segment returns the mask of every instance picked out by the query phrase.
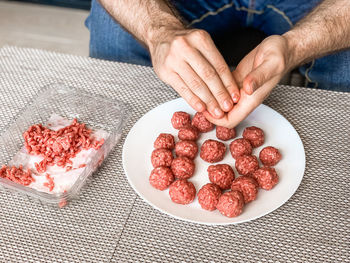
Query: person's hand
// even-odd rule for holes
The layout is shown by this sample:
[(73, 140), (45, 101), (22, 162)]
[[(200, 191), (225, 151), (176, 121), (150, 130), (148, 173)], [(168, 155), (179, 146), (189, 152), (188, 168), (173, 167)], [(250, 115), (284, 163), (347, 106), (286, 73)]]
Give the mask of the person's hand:
[(178, 29), (176, 30), (167, 30), (164, 34), (156, 36), (156, 41), (153, 41), (149, 46), (153, 67), (160, 79), (174, 88), (189, 104), (193, 108), (199, 112), (207, 111), (207, 114), (210, 114), (212, 118), (222, 118), (225, 112), (229, 112), (239, 100), (239, 89), (235, 82), (231, 72), (224, 59), (216, 47), (210, 36), (206, 31), (195, 29)]
[(206, 118), (214, 124), (231, 128), (236, 126), (252, 112), (256, 107), (260, 105), (263, 101), (270, 93), (286, 72), (288, 72), (293, 66), (291, 59), (287, 40), (285, 37), (276, 35), (267, 38), (246, 56), (242, 60), (232, 74), (240, 87), (240, 101), (234, 106), (232, 110), (219, 119), (215, 119), (206, 112), (204, 112)]

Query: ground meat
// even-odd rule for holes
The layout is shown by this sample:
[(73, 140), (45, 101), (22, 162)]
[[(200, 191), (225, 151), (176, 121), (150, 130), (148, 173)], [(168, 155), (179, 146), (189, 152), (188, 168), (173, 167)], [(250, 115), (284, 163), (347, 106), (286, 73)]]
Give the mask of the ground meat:
[(216, 209), (216, 206), (220, 197), (222, 193), (219, 187), (216, 185), (212, 183), (208, 183), (201, 188), (198, 193), (198, 201), (202, 208), (206, 210), (212, 211)]
[(241, 156), (246, 155), (251, 155), (252, 153), (252, 147), (249, 141), (245, 139), (241, 138), (239, 139), (237, 139), (231, 142), (230, 147), (230, 151), (233, 158), (236, 159)]
[(47, 173), (46, 176), (47, 182), (44, 182), (43, 185), (44, 186), (48, 188), (49, 188), (50, 193), (54, 188), (55, 184), (54, 185), (54, 181), (50, 174)]
[(170, 149), (170, 150), (174, 149), (175, 145), (174, 136), (170, 134), (165, 133), (161, 133), (157, 138), (154, 143), (154, 148), (157, 149), (163, 148), (166, 149)]
[(244, 155), (246, 156), (241, 156), (236, 159), (236, 161), (235, 166), (238, 173), (242, 175), (252, 175), (259, 167), (259, 165), (257, 157), (252, 155)]
[(275, 148), (271, 146), (269, 146), (264, 148), (260, 151), (259, 158), (264, 165), (269, 166), (273, 166), (275, 165), (281, 160), (282, 156), (278, 150), (278, 149)]
[(236, 138), (236, 132), (235, 128), (228, 128), (220, 126), (217, 126), (216, 129), (216, 136), (218, 139), (226, 141), (234, 138), (235, 136)]
[(210, 165), (207, 170), (208, 172), (209, 180), (213, 183), (217, 185), (222, 189), (225, 190), (230, 188), (232, 183), (235, 178), (235, 175), (233, 170), (230, 165), (224, 164), (220, 164), (216, 165)]
[(26, 186), (30, 185), (31, 183), (35, 181), (35, 180), (32, 176), (30, 169), (28, 169), (25, 171), (24, 172), (23, 167), (21, 164), (18, 168), (14, 166), (10, 167), (3, 165), (1, 169), (0, 170), (0, 178), (5, 178), (19, 184)]
[(151, 185), (155, 188), (159, 190), (164, 190), (168, 188), (170, 184), (174, 181), (174, 176), (170, 168), (166, 167), (158, 167), (154, 169), (153, 169), (149, 178), (149, 181)]
[(161, 166), (166, 166), (170, 167), (172, 163), (173, 159), (173, 157), (172, 152), (168, 149), (155, 149), (152, 153), (151, 157), (151, 161), (154, 168)]
[(178, 157), (174, 159), (171, 165), (171, 169), (176, 179), (187, 179), (194, 175), (195, 166), (194, 162), (190, 159), (186, 157)]
[(60, 167), (64, 167), (68, 164), (72, 164), (72, 160), (82, 149), (87, 150), (91, 148), (98, 150), (104, 143), (104, 139), (98, 140), (92, 136), (92, 130), (87, 128), (84, 123), (79, 123), (77, 119), (73, 119), (72, 124), (56, 131), (45, 127), (40, 124), (30, 126), (27, 131), (23, 133), (25, 147), (29, 154), (42, 156), (44, 159), (39, 163), (35, 163), (36, 170), (40, 173), (44, 173), (48, 166), (56, 165)]
[(180, 129), (184, 127), (190, 126), (191, 124), (191, 118), (189, 114), (185, 112), (179, 111), (174, 113), (171, 120), (172, 126), (176, 129)]
[(176, 156), (182, 156), (187, 157), (191, 159), (194, 159), (196, 156), (198, 151), (198, 147), (196, 143), (197, 142), (191, 141), (178, 141), (175, 146), (175, 150)]
[(257, 170), (253, 173), (253, 176), (256, 180), (261, 188), (266, 190), (270, 190), (278, 183), (279, 179), (275, 169), (274, 168), (265, 166)]
[(242, 192), (244, 199), (244, 203), (248, 203), (256, 199), (258, 192), (258, 184), (255, 179), (249, 176), (241, 176), (236, 179), (235, 179), (232, 184), (230, 189), (235, 190)]
[(194, 116), (192, 120), (192, 125), (196, 127), (200, 132), (205, 133), (210, 131), (214, 129), (215, 127), (215, 125), (208, 121), (203, 114), (204, 113), (197, 112)]
[(199, 132), (197, 128), (193, 126), (188, 126), (190, 127), (181, 128), (178, 133), (178, 138), (181, 140), (185, 140), (196, 141), (199, 137)]
[(222, 194), (216, 207), (220, 212), (222, 214), (225, 216), (230, 217), (235, 217), (241, 214), (243, 209), (244, 203), (244, 198), (241, 192), (239, 191), (230, 191), (223, 194)]
[(191, 203), (195, 198), (196, 192), (196, 190), (193, 184), (185, 179), (181, 179), (172, 183), (169, 188), (169, 194), (171, 199), (174, 203), (183, 204), (183, 205)]
[(264, 132), (260, 128), (254, 126), (245, 128), (243, 134), (243, 138), (247, 139), (251, 144), (254, 148), (261, 146), (264, 142)]
[(224, 157), (226, 150), (226, 146), (221, 142), (214, 140), (209, 139), (204, 142), (201, 147), (200, 153), (200, 157), (205, 161), (212, 163), (218, 162), (224, 159)]

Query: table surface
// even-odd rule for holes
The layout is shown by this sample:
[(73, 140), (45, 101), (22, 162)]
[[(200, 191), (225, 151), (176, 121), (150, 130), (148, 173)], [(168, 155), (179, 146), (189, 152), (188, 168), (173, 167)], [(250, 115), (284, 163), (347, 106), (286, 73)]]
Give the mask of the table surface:
[(349, 262), (349, 226), (350, 126), (350, 94), (278, 85), (265, 103), (280, 113), (292, 123), (303, 141), (306, 153), (306, 170), (302, 183), (293, 197), (279, 209), (259, 219), (238, 225), (222, 226), (210, 226), (194, 224), (178, 220), (161, 213), (142, 201), (128, 184), (122, 166), (121, 155), (124, 139), (134, 123), (148, 111), (158, 105), (178, 97), (172, 89), (159, 81), (151, 68), (60, 54), (38, 50), (12, 47), (0, 48), (0, 130), (4, 131), (14, 119), (35, 96), (43, 86), (52, 83), (60, 83), (84, 89), (91, 93), (121, 100), (129, 104), (133, 109), (130, 120), (126, 126), (121, 140), (94, 178), (75, 201), (62, 209), (45, 206), (9, 192), (0, 191), (0, 262), (255, 262)]

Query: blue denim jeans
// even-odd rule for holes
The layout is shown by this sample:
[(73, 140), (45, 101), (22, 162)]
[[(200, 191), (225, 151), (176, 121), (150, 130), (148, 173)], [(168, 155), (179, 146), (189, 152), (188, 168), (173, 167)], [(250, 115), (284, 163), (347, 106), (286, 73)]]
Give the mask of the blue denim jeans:
[[(172, 0), (173, 4), (181, 15), (187, 22), (192, 27), (203, 29), (210, 33), (213, 39), (223, 35), (227, 32), (232, 32), (232, 29), (244, 27), (252, 27), (262, 31), (268, 35), (278, 34), (280, 35), (287, 31), (313, 8), (322, 0), (222, 0), (218, 1), (204, 0)], [(86, 25), (90, 31), (90, 56), (97, 58), (143, 65), (151, 66), (151, 60), (148, 50), (142, 45), (130, 34), (126, 31), (114, 20), (96, 0), (92, 0), (92, 5), (90, 14), (86, 21)], [(343, 91), (350, 91), (350, 50), (346, 50), (313, 61), (304, 66), (300, 67), (300, 72), (307, 78), (309, 87)]]

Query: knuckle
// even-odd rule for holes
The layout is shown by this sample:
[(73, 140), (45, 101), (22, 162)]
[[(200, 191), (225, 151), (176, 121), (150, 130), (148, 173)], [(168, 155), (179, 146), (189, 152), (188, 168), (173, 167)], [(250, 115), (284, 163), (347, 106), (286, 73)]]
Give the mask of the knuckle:
[(194, 36), (198, 39), (203, 40), (208, 38), (209, 37), (209, 33), (208, 33), (204, 30), (195, 30), (193, 33)]
[(220, 65), (216, 66), (216, 70), (219, 75), (221, 75), (227, 72), (228, 67), (224, 64), (218, 64)]
[(199, 81), (195, 78), (193, 78), (193, 79), (189, 81), (189, 85), (190, 89), (194, 91), (195, 92), (197, 92), (201, 90), (202, 86), (200, 81)]
[(227, 94), (225, 90), (221, 89), (219, 89), (215, 91), (215, 95), (218, 99), (223, 101), (227, 98)]
[(186, 48), (188, 45), (187, 41), (185, 37), (186, 36), (176, 36), (172, 42), (172, 46), (171, 44), (172, 49), (181, 49), (179, 50)]
[(206, 68), (205, 66), (202, 70), (203, 77), (206, 79), (211, 79), (215, 77), (216, 76), (216, 72), (212, 67), (208, 66)]

